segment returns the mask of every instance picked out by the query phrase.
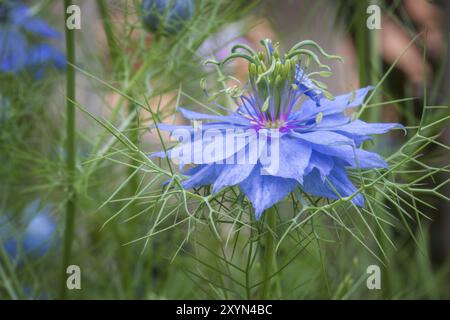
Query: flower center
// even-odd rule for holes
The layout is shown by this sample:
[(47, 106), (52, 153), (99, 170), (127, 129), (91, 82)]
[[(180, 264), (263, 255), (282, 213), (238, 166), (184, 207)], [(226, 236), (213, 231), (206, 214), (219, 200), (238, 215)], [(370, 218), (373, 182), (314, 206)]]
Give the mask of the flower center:
[(268, 129), (278, 129), (285, 128), (287, 124), (286, 123), (284, 120), (280, 119), (276, 119), (275, 121), (267, 120), (262, 122), (262, 127)]

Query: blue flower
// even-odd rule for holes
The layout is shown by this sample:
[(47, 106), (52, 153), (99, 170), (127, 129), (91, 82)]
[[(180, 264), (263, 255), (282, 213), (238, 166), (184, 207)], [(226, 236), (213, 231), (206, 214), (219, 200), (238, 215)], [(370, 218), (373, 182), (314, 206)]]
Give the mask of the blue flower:
[[(52, 28), (44, 21), (36, 17), (27, 6), (21, 4), (22, 1), (8, 0), (0, 3), (0, 72), (15, 74), (25, 70), (29, 70), (33, 71), (38, 79), (42, 77), (44, 70), (47, 66), (52, 65), (59, 69), (64, 69), (66, 62), (65, 57), (61, 52), (51, 45), (40, 41), (53, 38), (59, 38), (60, 34)], [(30, 41), (31, 36), (39, 41), (36, 40)]]
[(5, 250), (12, 259), (16, 259), (21, 254), (25, 254), (32, 257), (39, 257), (45, 255), (54, 241), (55, 240), (56, 222), (50, 215), (51, 209), (49, 206), (40, 209), (40, 201), (36, 200), (27, 206), (25, 210), (25, 218), (30, 219), (24, 230), (17, 232), (13, 227), (9, 219), (11, 219), (10, 214), (0, 217), (0, 239)]
[(183, 26), (184, 23), (192, 17), (194, 9), (194, 5), (192, 0), (143, 0), (142, 3), (143, 21), (145, 26), (151, 31), (155, 32), (160, 31), (165, 34), (175, 34), (179, 32)]
[[(358, 192), (348, 175), (348, 170), (378, 168), (388, 168), (387, 163), (376, 153), (367, 151), (361, 148), (363, 142), (371, 138), (372, 134), (383, 134), (394, 128), (403, 128), (397, 123), (367, 123), (361, 120), (353, 120), (345, 113), (348, 109), (360, 106), (372, 87), (367, 87), (329, 99), (301, 68), (299, 59), (295, 54), (287, 55), (282, 59), (269, 43), (268, 49), (264, 61), (261, 54), (248, 56), (250, 76), (249, 90), (237, 99), (238, 107), (236, 111), (228, 111), (228, 115), (214, 115), (195, 112), (179, 108), (184, 117), (190, 120), (209, 121), (196, 126), (174, 126), (159, 124), (159, 128), (173, 133), (183, 129), (190, 133), (190, 137), (168, 151), (154, 154), (154, 156), (165, 157), (185, 163), (192, 163), (196, 165), (184, 173), (188, 178), (181, 183), (185, 189), (213, 185), (213, 194), (228, 186), (239, 186), (253, 205), (257, 219), (267, 209), (273, 206), (296, 188), (300, 188), (304, 193), (321, 198), (339, 199), (351, 196), (351, 200), (356, 206), (365, 207), (364, 196)], [(217, 140), (203, 139), (212, 129), (226, 134), (230, 132), (249, 132), (244, 143), (237, 147), (235, 142), (225, 142), (225, 148), (219, 152), (197, 154), (217, 144)], [(252, 141), (260, 139), (262, 135), (268, 136), (265, 144), (259, 144), (257, 149), (251, 147)], [(274, 166), (264, 158), (268, 153), (272, 159), (277, 159), (278, 165)], [(193, 159), (186, 161), (186, 154), (193, 151)], [(249, 52), (253, 51), (249, 48), (245, 48)]]

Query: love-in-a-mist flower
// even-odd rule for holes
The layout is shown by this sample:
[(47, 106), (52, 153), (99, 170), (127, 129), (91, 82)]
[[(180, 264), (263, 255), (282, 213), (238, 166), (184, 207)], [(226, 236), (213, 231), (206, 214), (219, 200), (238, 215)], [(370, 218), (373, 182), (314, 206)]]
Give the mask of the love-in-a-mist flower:
[(32, 10), (17, 0), (5, 0), (0, 3), (0, 72), (14, 74), (27, 70), (34, 72), (36, 78), (42, 78), (45, 68), (52, 65), (59, 69), (63, 69), (66, 64), (65, 56), (56, 48), (52, 45), (46, 42), (50, 39), (60, 37), (59, 33), (48, 25), (45, 21), (35, 16)]
[[(334, 98), (316, 81), (300, 67), (306, 58), (314, 60), (322, 66), (316, 55), (305, 47), (312, 46), (328, 57), (333, 58), (312, 41), (305, 41), (296, 45), (286, 54), (281, 56), (268, 39), (263, 42), (266, 51), (257, 53), (247, 46), (234, 46), (231, 55), (222, 62), (239, 57), (249, 60), (249, 83), (244, 92), (236, 98), (238, 106), (236, 111), (228, 111), (219, 105), (220, 112), (228, 112), (223, 115), (204, 114), (179, 108), (185, 119), (208, 121), (194, 126), (180, 126), (158, 125), (160, 130), (167, 130), (179, 136), (179, 130), (188, 130), (190, 135), (173, 148), (155, 155), (196, 165), (184, 173), (188, 178), (181, 183), (184, 188), (194, 188), (212, 184), (212, 192), (216, 193), (228, 186), (239, 186), (253, 205), (257, 219), (266, 210), (281, 200), (296, 188), (312, 196), (334, 199), (344, 198), (363, 208), (366, 202), (348, 176), (348, 170), (376, 168), (387, 168), (387, 164), (379, 155), (362, 149), (362, 143), (375, 134), (380, 134), (403, 126), (393, 123), (367, 123), (358, 119), (352, 120), (345, 112), (348, 108), (360, 107), (371, 87), (363, 88)], [(225, 139), (215, 140), (208, 138), (212, 130), (224, 133)], [(221, 143), (225, 148), (215, 148), (215, 152), (204, 152)], [(185, 156), (192, 153), (192, 160)], [(242, 135), (246, 136), (246, 140), (239, 139)], [(235, 140), (227, 139), (231, 135)], [(256, 148), (254, 141), (259, 141)]]
[(149, 30), (153, 32), (159, 32), (166, 35), (173, 35), (179, 32), (185, 23), (192, 17), (194, 9), (194, 4), (192, 0), (142, 0), (142, 10), (144, 26)]

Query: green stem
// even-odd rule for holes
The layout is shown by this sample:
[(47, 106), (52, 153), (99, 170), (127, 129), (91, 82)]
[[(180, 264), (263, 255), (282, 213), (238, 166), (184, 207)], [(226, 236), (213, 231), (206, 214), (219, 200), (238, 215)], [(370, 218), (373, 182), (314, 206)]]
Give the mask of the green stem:
[(266, 210), (263, 214), (264, 218), (266, 221), (265, 228), (267, 229), (263, 238), (263, 245), (262, 250), (263, 254), (261, 255), (262, 261), (261, 260), (262, 269), (263, 281), (260, 293), (260, 299), (270, 299), (272, 295), (271, 294), (273, 289), (279, 287), (279, 280), (277, 276), (273, 276), (277, 269), (277, 266), (275, 250), (274, 233), (276, 228), (276, 224), (277, 214), (274, 206)]
[(110, 54), (111, 60), (114, 66), (117, 62), (119, 53), (117, 43), (115, 38), (107, 5), (105, 0), (97, 0), (97, 4), (102, 21), (103, 26), (105, 33)]
[(358, 63), (359, 79), (359, 84), (361, 88), (368, 85), (370, 80), (368, 76), (369, 71), (368, 68), (370, 59), (368, 58), (369, 54), (369, 31), (366, 25), (367, 14), (366, 13), (368, 2), (366, 1), (356, 1), (356, 6), (357, 22), (354, 27), (356, 47)]
[[(379, 42), (380, 31), (376, 29), (372, 30), (369, 30), (369, 49), (370, 51), (369, 60), (371, 68), (370, 77), (370, 84), (374, 86), (379, 82), (382, 70), (382, 61)], [(367, 114), (368, 121), (373, 122), (379, 122), (381, 119), (381, 109), (377, 108), (370, 108), (368, 115)], [(379, 93), (377, 93), (371, 99), (370, 103), (378, 103), (381, 101)], [(381, 6), (379, 0), (369, 0), (368, 5), (372, 5), (370, 4)]]
[[(355, 38), (358, 60), (359, 77), (360, 87), (371, 85), (375, 86), (379, 82), (382, 69), (381, 53), (379, 50), (379, 30), (369, 30), (366, 24), (367, 15), (366, 12), (368, 6), (372, 4), (381, 6), (379, 0), (365, 0), (363, 1), (357, 1), (357, 23), (355, 27)], [(363, 120), (370, 122), (379, 122), (381, 118), (381, 108), (371, 108), (366, 110), (362, 117)], [(370, 102), (372, 104), (380, 102), (380, 94), (376, 93), (372, 98)], [(369, 142), (372, 144), (376, 144), (378, 140), (376, 137)], [(364, 144), (368, 146), (369, 141)]]
[[(381, 54), (379, 50), (379, 30), (369, 30), (366, 24), (367, 15), (366, 12), (368, 6), (373, 4), (380, 6), (380, 1), (376, 0), (357, 1), (357, 23), (355, 27), (355, 38), (358, 61), (359, 79), (360, 87), (371, 85), (375, 86), (379, 81), (382, 70), (382, 65)], [(378, 122), (380, 119), (380, 109), (376, 108), (370, 108), (364, 115), (364, 119), (370, 122)], [(380, 102), (379, 93), (371, 98), (370, 104)]]
[[(75, 71), (74, 67), (75, 61), (75, 30), (69, 30), (66, 26), (65, 30), (67, 62), (66, 79), (66, 101), (67, 105), (66, 116), (66, 141), (67, 163), (67, 197), (66, 210), (63, 253), (62, 258), (61, 275), (60, 298), (63, 299), (66, 297), (66, 269), (70, 262), (71, 258), (71, 254), (74, 235), (74, 223), (76, 208), (76, 200), (74, 184), (75, 167), (76, 163), (75, 124), (76, 119), (75, 110), (75, 100), (76, 96), (75, 83)], [(70, 15), (66, 12), (66, 8), (72, 4), (72, 0), (64, 0), (64, 9), (65, 22)]]

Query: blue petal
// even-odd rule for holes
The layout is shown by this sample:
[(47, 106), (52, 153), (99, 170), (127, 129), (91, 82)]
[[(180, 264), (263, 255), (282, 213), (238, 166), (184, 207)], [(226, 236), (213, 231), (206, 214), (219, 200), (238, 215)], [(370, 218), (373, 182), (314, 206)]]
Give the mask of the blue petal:
[(347, 137), (338, 133), (330, 131), (312, 131), (310, 132), (302, 132), (300, 133), (296, 132), (292, 132), (291, 135), (299, 139), (301, 139), (310, 143), (320, 145), (354, 145), (354, 141)]
[(372, 137), (370, 136), (360, 135), (356, 135), (345, 132), (339, 132), (339, 133), (348, 137), (355, 141), (354, 142), (355, 147), (359, 147), (363, 144), (362, 143), (368, 140), (372, 140)]
[(53, 38), (57, 38), (61, 36), (59, 32), (52, 28), (43, 20), (32, 15), (31, 10), (27, 7), (23, 5), (16, 5), (12, 11), (11, 16), (13, 24), (20, 26), (26, 30), (33, 33), (43, 37)]
[(306, 100), (302, 105), (301, 112), (305, 118), (314, 117), (317, 113), (321, 112), (325, 115), (337, 114), (343, 112), (345, 109), (350, 108), (357, 107), (363, 104), (365, 98), (368, 92), (374, 88), (371, 86), (370, 86), (356, 90), (354, 93), (349, 93), (345, 94), (335, 97), (335, 100), (321, 99), (320, 102), (321, 107), (317, 107), (315, 103), (310, 100)]
[(22, 70), (25, 66), (27, 54), (27, 43), (25, 38), (19, 30), (12, 26), (4, 27), (0, 27), (0, 71), (7, 73), (16, 73)]
[(387, 168), (388, 164), (385, 161), (379, 154), (361, 149), (355, 149), (355, 155), (349, 159), (345, 160), (354, 168), (360, 168), (364, 169), (375, 168)]
[[(171, 159), (177, 159), (184, 163), (204, 164), (221, 163), (237, 155), (242, 157), (248, 154), (247, 146), (250, 145), (257, 146), (258, 135), (256, 131), (246, 132), (241, 134), (237, 133), (234, 137), (240, 137), (240, 139), (236, 139), (232, 137), (228, 137), (220, 131), (207, 131), (205, 136), (199, 135), (188, 141), (181, 141), (181, 143), (168, 151), (167, 153)], [(257, 154), (252, 154), (253, 157), (247, 159), (253, 159), (252, 163), (256, 163), (258, 156)], [(163, 156), (164, 154), (159, 153), (153, 156)], [(245, 163), (236, 161), (230, 163)]]
[(211, 184), (216, 180), (221, 171), (216, 164), (211, 165), (201, 165), (190, 169), (183, 173), (184, 174), (190, 176), (187, 180), (185, 180), (181, 183), (182, 187), (186, 189), (195, 188)]
[(355, 146), (359, 147), (364, 141), (371, 139), (370, 135), (375, 134), (382, 134), (396, 128), (403, 129), (405, 128), (400, 124), (394, 123), (369, 123), (359, 120), (350, 121), (348, 117), (342, 114), (333, 114), (333, 115), (324, 117), (321, 123), (313, 128), (317, 131), (333, 131), (354, 140)]
[(342, 131), (353, 134), (360, 135), (383, 134), (393, 129), (397, 128), (401, 129), (405, 128), (401, 124), (395, 123), (367, 123), (363, 121), (359, 120), (356, 120), (340, 126), (336, 126), (333, 130), (338, 131)]
[(261, 175), (261, 167), (256, 165), (249, 177), (240, 183), (240, 187), (249, 199), (255, 210), (256, 219), (258, 219), (265, 210), (271, 207), (282, 199), (291, 192), (298, 183), (293, 179), (288, 179), (266, 175)]
[(219, 191), (223, 188), (227, 186), (231, 186), (236, 185), (240, 183), (249, 176), (256, 164), (234, 164), (230, 165), (222, 165), (222, 171), (218, 176), (213, 186), (213, 194)]
[[(341, 166), (335, 166), (331, 173), (327, 177), (329, 181), (322, 181), (318, 170), (316, 169), (306, 176), (302, 187), (305, 192), (312, 195), (320, 197), (324, 197), (332, 199), (338, 199), (352, 195), (357, 190), (348, 177), (345, 169)], [(352, 200), (352, 202), (361, 207), (365, 207), (363, 196), (358, 193)]]
[(342, 113), (337, 113), (339, 114), (324, 115), (322, 121), (314, 128), (317, 130), (325, 130), (328, 128), (333, 128), (333, 129), (337, 126), (341, 126), (347, 124), (351, 121), (349, 117)]
[(320, 172), (321, 180), (324, 181), (325, 180), (325, 176), (329, 175), (335, 164), (333, 158), (327, 155), (324, 155), (320, 153), (316, 152), (312, 152), (310, 159), (310, 162), (304, 173), (306, 175), (312, 172), (314, 168), (315, 169), (316, 169)]
[(363, 169), (370, 168), (384, 168), (388, 167), (387, 163), (376, 153), (370, 152), (357, 148), (345, 145), (339, 146), (333, 146), (315, 145), (314, 150), (323, 154), (330, 155), (345, 161), (349, 165), (355, 168), (359, 168)]
[(149, 158), (165, 158), (169, 156), (169, 153), (164, 151), (159, 151), (157, 152), (151, 153), (149, 156), (148, 154)]
[(275, 169), (268, 166), (264, 166), (264, 170), (271, 175), (284, 178), (296, 179), (301, 184), (303, 181), (304, 172), (308, 165), (310, 160), (311, 150), (311, 146), (307, 143), (291, 138), (287, 136), (283, 136), (279, 141), (279, 154), (278, 159), (274, 159), (275, 155), (271, 157), (272, 161), (277, 161), (278, 166)]

